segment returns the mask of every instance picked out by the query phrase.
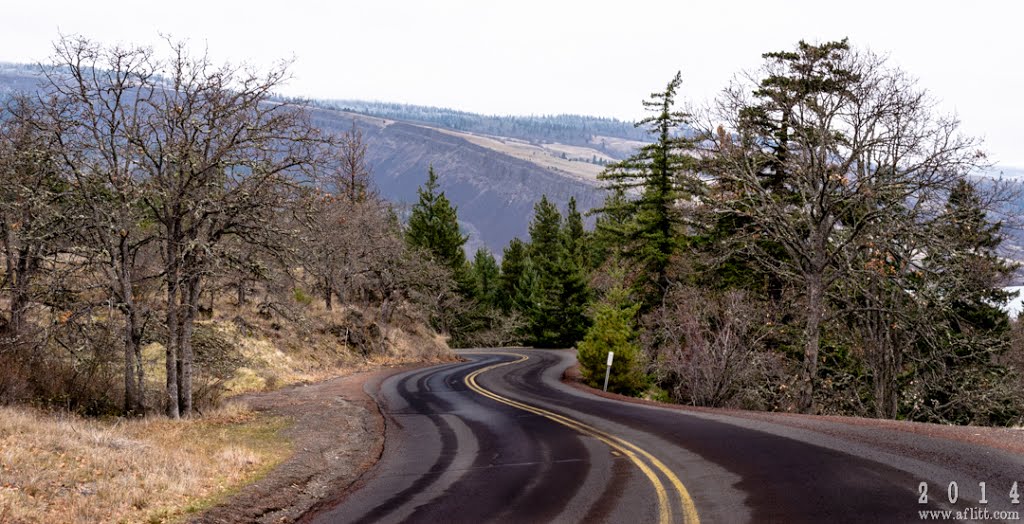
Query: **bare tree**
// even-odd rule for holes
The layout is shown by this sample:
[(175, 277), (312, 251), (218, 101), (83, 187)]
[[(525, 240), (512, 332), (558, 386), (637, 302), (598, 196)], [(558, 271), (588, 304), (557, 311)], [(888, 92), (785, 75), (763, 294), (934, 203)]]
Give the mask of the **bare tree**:
[(27, 313), (33, 302), (44, 300), (45, 293), (35, 285), (38, 277), (46, 270), (45, 265), (65, 247), (68, 234), (68, 218), (65, 212), (65, 186), (58, 163), (57, 151), (51, 137), (40, 128), (44, 113), (39, 105), (26, 96), (16, 96), (9, 100), (6, 108), (0, 108), (0, 233), (5, 263), (1, 290), (7, 299), (7, 341), (16, 345), (27, 342)]
[(288, 77), (284, 64), (264, 75), (230, 66), (214, 66), (206, 56), (190, 57), (183, 43), (173, 43), (170, 60), (163, 62), (167, 78), (154, 86), (153, 95), (146, 100), (148, 117), (137, 133), (123, 138), (142, 155), (138, 163), (147, 175), (143, 205), (159, 225), (159, 236), (162, 244), (166, 293), (168, 416), (190, 415), (192, 408), (193, 354), (191, 340), (198, 302), (218, 244), (235, 235), (250, 243), (269, 246), (274, 215), (283, 208), (289, 192), (297, 185), (299, 171), (309, 170), (320, 157), (318, 148), (322, 141), (302, 109), (273, 101), (270, 95)]
[(95, 261), (102, 269), (112, 304), (123, 317), (125, 412), (138, 414), (144, 411), (141, 346), (148, 309), (137, 301), (134, 285), (143, 277), (137, 273), (137, 258), (142, 248), (153, 239), (142, 227), (142, 187), (138, 165), (142, 161), (138, 150), (127, 145), (127, 138), (138, 134), (145, 116), (147, 103), (154, 93), (153, 77), (155, 69), (149, 49), (134, 47), (103, 47), (86, 39), (65, 37), (55, 44), (54, 67), (43, 69), (47, 79), (44, 97), (49, 111), (44, 125), (57, 145), (61, 167), (69, 181), (69, 193), (72, 199), (70, 215), (79, 234), (80, 253), (85, 259)]
[(339, 164), (333, 175), (335, 191), (338, 195), (343, 195), (352, 203), (362, 202), (373, 196), (373, 189), (370, 177), (370, 170), (366, 160), (367, 146), (361, 131), (353, 118), (351, 129), (340, 136), (338, 142), (338, 158)]
[[(771, 354), (765, 350), (763, 342), (769, 331), (764, 327), (771, 319), (766, 310), (758, 307), (740, 291), (730, 291), (719, 294), (686, 287), (674, 286), (665, 296), (663, 304), (645, 317), (646, 331), (644, 338), (650, 354), (647, 359), (658, 381), (671, 387), (670, 394), (678, 401), (700, 406), (731, 406), (742, 396), (750, 396), (776, 367)], [(657, 340), (656, 349), (652, 350), (651, 340)]]
[[(812, 409), (814, 381), (817, 374), (822, 323), (828, 314), (827, 294), (838, 282), (850, 273), (860, 256), (898, 220), (916, 222), (937, 203), (946, 190), (981, 160), (976, 141), (958, 134), (958, 121), (934, 115), (929, 98), (907, 76), (871, 53), (852, 51), (845, 41), (814, 45), (802, 43), (792, 52), (768, 53), (761, 75), (733, 85), (720, 99), (715, 117), (725, 123), (722, 132), (712, 133), (718, 122), (710, 121), (707, 127), (712, 146), (706, 167), (720, 199), (713, 203), (717, 212), (733, 216), (740, 225), (734, 240), (770, 273), (802, 291), (805, 311), (803, 364), (800, 403), (803, 410)], [(774, 256), (773, 249), (784, 251), (784, 257)]]

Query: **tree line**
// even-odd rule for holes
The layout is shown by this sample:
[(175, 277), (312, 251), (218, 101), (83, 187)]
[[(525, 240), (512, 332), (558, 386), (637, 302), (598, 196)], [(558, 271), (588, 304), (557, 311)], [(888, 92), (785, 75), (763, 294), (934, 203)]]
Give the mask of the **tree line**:
[(696, 405), (858, 415), (948, 423), (1019, 424), (1024, 414), (1019, 331), (1000, 307), (1010, 297), (1002, 290), (1017, 265), (998, 256), (1001, 234), (1000, 206), (1015, 199), (1013, 188), (998, 181), (977, 182), (968, 176), (986, 163), (979, 141), (960, 132), (958, 120), (937, 113), (929, 96), (910, 76), (871, 52), (855, 49), (846, 40), (816, 44), (800, 42), (794, 49), (763, 54), (763, 67), (736, 80), (708, 108), (687, 112), (675, 108), (683, 78), (679, 74), (643, 104), (651, 116), (636, 125), (649, 134), (648, 145), (602, 172), (607, 196), (593, 231), (585, 231), (572, 203), (563, 215), (545, 199), (536, 204), (527, 242), (515, 238), (505, 250), (497, 272), (491, 255), (480, 251), (471, 263), (453, 259), (451, 267), (464, 267), (466, 296), (498, 313), (511, 340), (537, 346), (577, 347), (584, 378), (596, 386), (603, 378), (607, 351), (615, 351), (611, 388)]
[[(610, 387), (620, 392), (698, 405), (861, 415), (952, 423), (1012, 424), (1021, 422), (1022, 329), (998, 308), (1008, 297), (1000, 288), (1016, 266), (997, 256), (1002, 224), (994, 218), (1007, 188), (997, 182), (978, 184), (968, 176), (986, 162), (978, 141), (959, 132), (957, 120), (936, 113), (926, 92), (882, 58), (843, 42), (800, 43), (792, 50), (765, 54), (763, 67), (737, 80), (701, 111), (679, 111), (680, 74), (643, 104), (651, 116), (637, 124), (648, 145), (602, 172), (607, 197), (589, 231), (573, 200), (562, 210), (545, 198), (536, 203), (526, 239), (513, 239), (498, 257), (483, 248), (467, 258), (455, 208), (441, 188), (444, 174), (431, 169), (405, 224), (373, 191), (360, 130), (329, 136), (312, 126), (304, 107), (272, 96), (288, 75), (284, 65), (264, 73), (212, 62), (171, 41), (160, 57), (150, 48), (103, 46), (74, 36), (60, 40), (39, 94), (10, 96), (0, 110), (0, 234), (3, 244), (0, 339), (0, 401), (34, 400), (88, 412), (189, 416), (196, 408), (196, 381), (208, 381), (218, 364), (203, 346), (201, 317), (227, 300), (267, 318), (294, 320), (316, 299), (326, 312), (358, 303), (366, 330), (325, 326), (365, 353), (383, 345), (388, 325), (427, 323), (457, 346), (576, 347), (585, 381), (603, 380), (605, 356), (615, 351)], [(157, 395), (148, 384), (143, 348), (154, 341), (162, 344), (164, 382)]]
[(649, 138), (643, 130), (635, 128), (631, 123), (611, 118), (575, 115), (508, 116), (484, 115), (445, 108), (429, 107), (405, 104), (348, 100), (330, 101), (315, 100), (301, 102), (328, 109), (350, 111), (377, 117), (426, 123), (460, 131), (521, 139), (533, 142), (557, 142), (572, 145), (595, 147), (618, 158), (621, 153), (593, 140), (595, 136), (620, 138), (629, 140), (644, 141)]

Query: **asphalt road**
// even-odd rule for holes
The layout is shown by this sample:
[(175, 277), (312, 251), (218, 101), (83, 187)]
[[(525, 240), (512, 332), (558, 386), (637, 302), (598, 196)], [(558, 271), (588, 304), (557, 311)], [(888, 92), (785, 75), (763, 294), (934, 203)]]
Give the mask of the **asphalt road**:
[[(1024, 457), (993, 448), (890, 429), (823, 421), (800, 425), (760, 420), (723, 413), (690, 411), (635, 404), (599, 397), (561, 383), (562, 372), (575, 362), (573, 354), (565, 351), (509, 350), (464, 352), (467, 361), (400, 373), (365, 388), (376, 398), (386, 421), (385, 449), (380, 461), (345, 498), (307, 518), (311, 522), (375, 523), (380, 522), (474, 523), (493, 522), (620, 522), (629, 524), (680, 522), (772, 522), (801, 523), (963, 521), (1020, 521), (1004, 510), (1024, 514), (1024, 503), (1012, 505), (1014, 481), (1024, 499)], [(982, 504), (981, 482), (986, 490)]]

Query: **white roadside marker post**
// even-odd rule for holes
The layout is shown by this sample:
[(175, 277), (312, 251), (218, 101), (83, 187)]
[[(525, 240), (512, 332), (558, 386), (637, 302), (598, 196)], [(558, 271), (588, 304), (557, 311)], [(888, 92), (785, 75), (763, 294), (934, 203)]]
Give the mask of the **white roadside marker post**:
[(607, 392), (608, 385), (611, 367), (613, 362), (614, 352), (609, 351), (607, 361), (606, 378), (605, 376), (603, 391)]

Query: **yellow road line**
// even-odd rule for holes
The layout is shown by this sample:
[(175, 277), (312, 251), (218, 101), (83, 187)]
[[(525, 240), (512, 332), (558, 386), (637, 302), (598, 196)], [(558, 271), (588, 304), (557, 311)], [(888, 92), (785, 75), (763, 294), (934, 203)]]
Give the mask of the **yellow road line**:
[(483, 373), (497, 368), (527, 361), (529, 357), (522, 354), (489, 352), (491, 354), (519, 357), (518, 360), (499, 363), (479, 369), (466, 377), (465, 382), (470, 389), (484, 396), (513, 407), (542, 416), (579, 432), (596, 438), (629, 458), (651, 482), (657, 494), (659, 506), (659, 524), (667, 524), (672, 521), (672, 508), (668, 500), (668, 494), (661, 480), (648, 464), (641, 460), (640, 455), (644, 458), (666, 477), (679, 496), (685, 523), (699, 524), (699, 518), (693, 501), (685, 487), (676, 475), (658, 459), (646, 451), (632, 443), (566, 416), (508, 398), (483, 388), (476, 382), (476, 378)]

